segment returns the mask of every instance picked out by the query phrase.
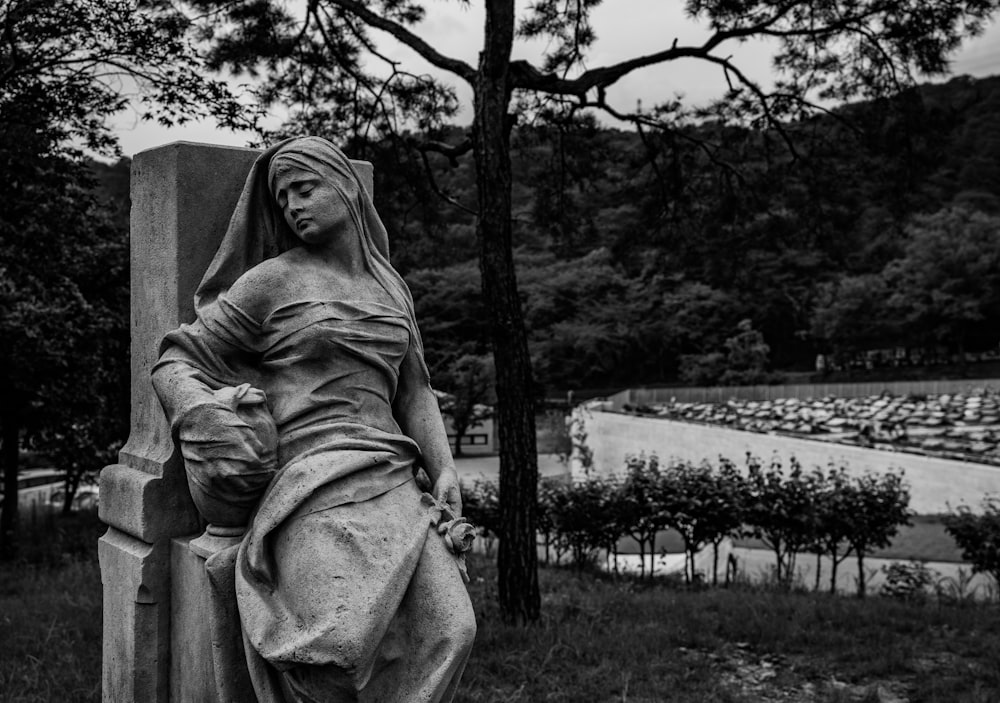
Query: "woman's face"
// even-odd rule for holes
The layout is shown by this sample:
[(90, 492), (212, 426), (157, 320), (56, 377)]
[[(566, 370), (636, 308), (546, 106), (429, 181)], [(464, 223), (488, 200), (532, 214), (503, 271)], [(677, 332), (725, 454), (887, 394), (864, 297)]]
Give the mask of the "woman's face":
[[(330, 181), (313, 172), (293, 167), (280, 170), (275, 180), (274, 196), (291, 230), (306, 244), (327, 244), (340, 233), (351, 220), (351, 215), (346, 202)], [(357, 198), (356, 185), (346, 180), (341, 184), (348, 198)]]

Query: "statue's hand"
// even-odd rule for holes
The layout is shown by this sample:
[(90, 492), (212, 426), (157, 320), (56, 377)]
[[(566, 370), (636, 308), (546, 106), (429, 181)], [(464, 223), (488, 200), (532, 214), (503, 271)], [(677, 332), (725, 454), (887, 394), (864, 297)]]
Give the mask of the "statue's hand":
[[(466, 561), (466, 554), (471, 550), (473, 542), (478, 531), (465, 517), (460, 517), (461, 501), (457, 474), (451, 470), (449, 479), (441, 480), (450, 474), (446, 473), (441, 475), (435, 487), (436, 494), (443, 497), (435, 497), (425, 492), (421, 498), (422, 503), (431, 509), (431, 523), (442, 537), (447, 548), (455, 555), (460, 574), (465, 583), (469, 583), (469, 578)], [(457, 506), (449, 501), (450, 494), (456, 496)]]
[(451, 513), (450, 519), (456, 519), (462, 516), (462, 503), (460, 487), (457, 473), (453, 467), (442, 471), (435, 482), (434, 487), (434, 497), (439, 501), (447, 505)]

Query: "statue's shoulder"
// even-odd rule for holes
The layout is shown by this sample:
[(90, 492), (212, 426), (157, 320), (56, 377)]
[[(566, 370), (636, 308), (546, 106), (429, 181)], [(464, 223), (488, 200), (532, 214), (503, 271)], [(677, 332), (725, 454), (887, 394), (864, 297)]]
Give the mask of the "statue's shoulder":
[(240, 276), (227, 293), (227, 298), (256, 320), (262, 321), (282, 302), (289, 286), (294, 284), (294, 266), (285, 254), (266, 260), (250, 269)]

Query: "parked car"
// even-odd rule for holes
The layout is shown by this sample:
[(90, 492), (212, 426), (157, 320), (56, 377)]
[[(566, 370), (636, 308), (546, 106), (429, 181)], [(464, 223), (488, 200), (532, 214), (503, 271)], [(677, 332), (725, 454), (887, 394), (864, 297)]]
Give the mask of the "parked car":
[[(65, 471), (55, 468), (33, 468), (20, 471), (18, 475), (18, 496), (19, 512), (23, 515), (50, 509), (51, 496), (57, 491), (63, 490), (65, 481)], [(0, 490), (0, 515), (6, 500), (4, 494)]]
[[(97, 509), (99, 502), (99, 487), (90, 485), (82, 485), (77, 488), (70, 509), (71, 511)], [(61, 488), (52, 493), (49, 502), (50, 507), (54, 510), (62, 511), (65, 499), (65, 490)]]

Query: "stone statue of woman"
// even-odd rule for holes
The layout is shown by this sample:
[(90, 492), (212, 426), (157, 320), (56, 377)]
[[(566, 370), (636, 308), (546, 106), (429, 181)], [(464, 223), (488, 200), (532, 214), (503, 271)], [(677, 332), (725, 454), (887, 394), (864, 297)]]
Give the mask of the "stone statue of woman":
[[(477, 630), (458, 552), (471, 529), (462, 523), (458, 479), (425, 362), (409, 290), (389, 262), (387, 233), (351, 162), (326, 139), (307, 137), (287, 140), (261, 154), (251, 170), (224, 239), (194, 297), (198, 320), (166, 335), (153, 374), (154, 385), (181, 444), (193, 497), (205, 519), (216, 525), (248, 525), (236, 558), (236, 595), (253, 688), (260, 703), (365, 701), (381, 703), (452, 700)], [(413, 477), (421, 464), (433, 482), (433, 496), (422, 494)]]

